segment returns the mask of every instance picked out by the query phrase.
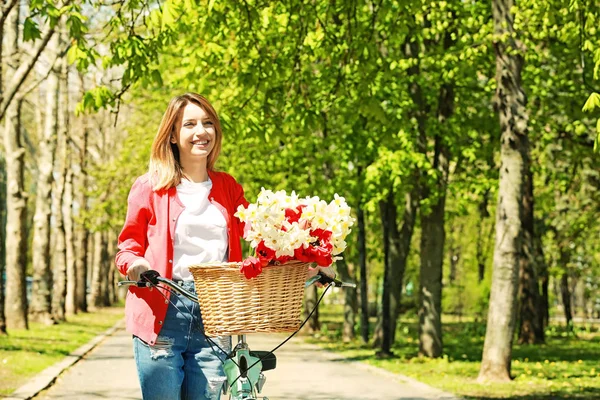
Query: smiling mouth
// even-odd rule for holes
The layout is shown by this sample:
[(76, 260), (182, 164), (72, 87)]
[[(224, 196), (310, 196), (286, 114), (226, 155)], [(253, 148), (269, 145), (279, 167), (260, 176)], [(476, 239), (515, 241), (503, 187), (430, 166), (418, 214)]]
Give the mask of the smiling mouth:
[(195, 146), (204, 146), (208, 145), (209, 141), (207, 140), (196, 140), (198, 141), (194, 141), (191, 143)]

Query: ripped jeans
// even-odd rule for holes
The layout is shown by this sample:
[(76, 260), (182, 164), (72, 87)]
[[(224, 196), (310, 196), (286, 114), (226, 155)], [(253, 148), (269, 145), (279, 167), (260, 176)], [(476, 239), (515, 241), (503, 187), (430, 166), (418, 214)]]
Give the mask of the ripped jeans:
[[(154, 345), (150, 346), (136, 336), (133, 340), (134, 355), (144, 400), (219, 400), (222, 384), (225, 378), (221, 360), (225, 360), (226, 355), (213, 345), (214, 351), (197, 326), (202, 325), (198, 304), (184, 297), (172, 293), (171, 299), (162, 329)], [(211, 339), (227, 352), (231, 350), (231, 337), (216, 338)], [(181, 285), (189, 291), (195, 292), (192, 282), (185, 282)], [(193, 315), (193, 322), (189, 321)]]

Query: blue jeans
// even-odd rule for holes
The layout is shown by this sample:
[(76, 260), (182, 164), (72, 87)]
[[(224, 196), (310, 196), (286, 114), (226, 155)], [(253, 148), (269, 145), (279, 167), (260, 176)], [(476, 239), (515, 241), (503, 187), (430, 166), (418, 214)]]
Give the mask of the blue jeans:
[[(226, 355), (215, 346), (211, 346), (206, 340), (199, 327), (203, 327), (198, 304), (180, 295), (172, 293), (164, 324), (155, 344), (151, 346), (137, 337), (133, 338), (134, 355), (144, 400), (217, 400), (220, 396), (222, 384), (225, 378), (221, 360), (225, 361)], [(224, 350), (229, 353), (231, 346), (230, 336), (220, 338), (211, 338)], [(189, 291), (196, 292), (192, 282), (183, 282), (182, 286)]]

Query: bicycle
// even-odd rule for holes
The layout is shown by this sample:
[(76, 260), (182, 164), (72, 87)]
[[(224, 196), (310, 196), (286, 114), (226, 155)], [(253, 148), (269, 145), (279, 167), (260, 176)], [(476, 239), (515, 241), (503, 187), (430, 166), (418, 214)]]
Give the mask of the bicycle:
[[(230, 393), (230, 400), (258, 400), (258, 396), (262, 391), (266, 378), (263, 372), (276, 368), (277, 360), (274, 352), (294, 336), (311, 316), (327, 291), (326, 289), (317, 302), (314, 308), (299, 329), (279, 345), (270, 351), (252, 351), (247, 343), (245, 334), (237, 335), (237, 343), (223, 363), (223, 367), (226, 377), (222, 387), (223, 394)], [(157, 272), (153, 277), (157, 283), (149, 281), (120, 281), (117, 286), (125, 286), (134, 285), (138, 287), (153, 287), (161, 284), (197, 303), (199, 298), (193, 293), (186, 290), (173, 281), (159, 276)], [(338, 280), (325, 275), (318, 274), (305, 281), (305, 288), (318, 282), (331, 287), (347, 287), (356, 288), (356, 284)], [(261, 400), (269, 400), (266, 396)]]

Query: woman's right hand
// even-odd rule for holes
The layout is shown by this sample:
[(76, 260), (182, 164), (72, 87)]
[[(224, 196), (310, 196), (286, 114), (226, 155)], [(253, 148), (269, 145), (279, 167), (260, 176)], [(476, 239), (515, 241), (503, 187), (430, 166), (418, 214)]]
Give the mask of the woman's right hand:
[(127, 271), (127, 276), (129, 280), (134, 281), (139, 281), (142, 273), (151, 269), (149, 262), (146, 259), (142, 258), (137, 260), (131, 265)]

